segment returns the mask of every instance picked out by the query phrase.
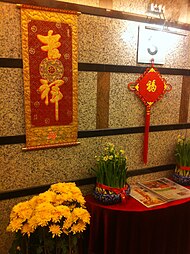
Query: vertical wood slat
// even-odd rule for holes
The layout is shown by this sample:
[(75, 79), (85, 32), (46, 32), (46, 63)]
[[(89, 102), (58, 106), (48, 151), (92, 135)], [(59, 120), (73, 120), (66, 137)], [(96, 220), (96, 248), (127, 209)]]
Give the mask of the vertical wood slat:
[(190, 23), (190, 0), (188, 0), (188, 5), (187, 14), (187, 18), (186, 23)]
[(181, 95), (180, 112), (179, 119), (179, 123), (187, 123), (188, 121), (188, 111), (190, 107), (189, 108), (190, 98), (190, 77), (188, 76), (183, 76), (182, 90)]
[(110, 127), (109, 126), (109, 101), (110, 83), (110, 73), (106, 72), (98, 72), (97, 75), (97, 104), (96, 123), (96, 129), (101, 129)]
[(113, 7), (113, 0), (99, 0), (99, 6), (103, 8), (112, 9)]

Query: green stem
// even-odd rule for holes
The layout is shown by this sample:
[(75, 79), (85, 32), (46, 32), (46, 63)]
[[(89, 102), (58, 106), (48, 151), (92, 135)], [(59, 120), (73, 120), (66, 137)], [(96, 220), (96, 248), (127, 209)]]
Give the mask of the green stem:
[(29, 254), (29, 246), (27, 237), (25, 237), (26, 250), (26, 254)]
[(70, 234), (69, 237), (69, 254), (72, 254), (72, 240)]
[(45, 245), (45, 238), (46, 240), (45, 234), (45, 230), (43, 229), (42, 233), (43, 231), (43, 240), (44, 250), (44, 254), (48, 254), (48, 252)]

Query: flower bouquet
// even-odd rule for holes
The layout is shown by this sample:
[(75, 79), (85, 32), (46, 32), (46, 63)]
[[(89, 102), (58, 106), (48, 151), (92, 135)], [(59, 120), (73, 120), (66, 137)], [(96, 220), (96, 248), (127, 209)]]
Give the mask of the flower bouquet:
[(7, 228), (8, 231), (15, 232), (15, 237), (9, 252), (11, 254), (73, 254), (77, 253), (77, 240), (90, 222), (90, 216), (84, 205), (85, 201), (79, 188), (73, 183), (58, 183), (51, 185), (49, 190), (34, 197), (27, 201), (19, 203), (13, 207), (10, 216), (10, 222)]
[(179, 183), (183, 185), (190, 185), (190, 139), (189, 139), (186, 137), (179, 135), (178, 138), (175, 151), (176, 166), (174, 175), (173, 176), (174, 180)]
[(96, 176), (96, 186), (94, 192), (94, 196), (97, 200), (106, 205), (113, 204), (121, 202), (122, 199), (125, 200), (130, 191), (130, 187), (127, 183), (127, 159), (125, 153), (123, 149), (117, 150), (114, 144), (109, 143), (105, 145), (103, 153), (99, 156), (96, 156), (96, 166), (92, 169)]

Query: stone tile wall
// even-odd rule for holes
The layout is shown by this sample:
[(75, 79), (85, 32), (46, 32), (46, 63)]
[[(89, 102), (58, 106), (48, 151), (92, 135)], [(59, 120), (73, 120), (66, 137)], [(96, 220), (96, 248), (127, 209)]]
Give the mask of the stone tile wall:
[[(103, 144), (110, 142), (125, 148), (128, 156), (128, 171), (176, 163), (174, 157), (174, 150), (176, 139), (179, 133), (190, 135), (189, 130), (169, 131), (151, 132), (149, 138), (149, 157), (148, 164), (144, 165), (142, 160), (143, 138), (143, 133), (135, 134), (83, 138), (79, 139), (80, 145), (71, 147), (31, 151), (23, 151), (24, 144), (0, 145), (0, 192), (58, 182), (92, 177), (90, 170), (95, 164), (94, 156), (99, 154)], [(138, 28), (139, 23), (130, 21), (80, 14), (79, 19), (79, 62), (84, 63), (112, 64), (117, 65), (136, 65)], [(25, 135), (24, 101), (22, 69), (15, 68), (0, 68), (0, 137)], [(144, 125), (145, 108), (143, 104), (127, 87), (128, 83), (137, 79), (140, 74), (132, 74), (110, 73), (109, 123), (109, 128), (115, 128), (136, 127)], [(15, 5), (1, 2), (0, 37), (0, 58), (22, 58), (21, 45), (20, 10)], [(96, 129), (97, 72), (79, 72), (78, 91), (79, 131)], [(162, 75), (174, 88), (152, 107), (151, 116), (151, 125), (179, 124), (179, 115), (182, 81), (183, 77), (174, 75)], [(190, 69), (189, 52), (189, 32), (187, 36), (171, 35), (168, 40), (171, 44), (166, 54), (166, 64), (162, 67)], [(7, 254), (11, 240), (11, 236), (5, 230), (8, 223), (8, 218), (12, 205), (22, 200), (20, 198), (0, 202), (0, 254)], [(130, 5), (131, 1), (113, 1), (113, 8), (120, 10), (131, 11), (139, 10), (142, 14), (146, 8), (148, 1), (143, 1), (141, 5), (138, 1), (132, 1), (134, 6)], [(156, 178), (162, 176), (168, 176), (172, 173), (166, 170), (160, 173), (139, 176), (130, 178), (128, 182), (134, 182), (139, 180)], [(98, 1), (74, 1), (77, 3), (98, 6)], [(190, 123), (190, 112), (188, 120)]]

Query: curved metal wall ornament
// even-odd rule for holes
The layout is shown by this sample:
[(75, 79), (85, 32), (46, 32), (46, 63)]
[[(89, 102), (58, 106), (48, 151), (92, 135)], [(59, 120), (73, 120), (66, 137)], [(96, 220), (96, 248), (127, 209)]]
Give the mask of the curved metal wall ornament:
[(154, 66), (154, 59), (152, 59), (151, 62), (151, 67), (146, 69), (146, 71), (134, 82), (129, 83), (128, 86), (129, 90), (135, 93), (142, 101), (146, 107), (145, 127), (144, 140), (144, 145), (143, 160), (145, 164), (147, 164), (148, 158), (148, 139), (149, 135), (150, 119), (150, 114), (151, 106), (156, 102), (162, 98), (166, 92), (170, 92), (172, 90), (172, 86), (169, 84), (167, 84), (166, 79), (162, 78), (159, 72)]

